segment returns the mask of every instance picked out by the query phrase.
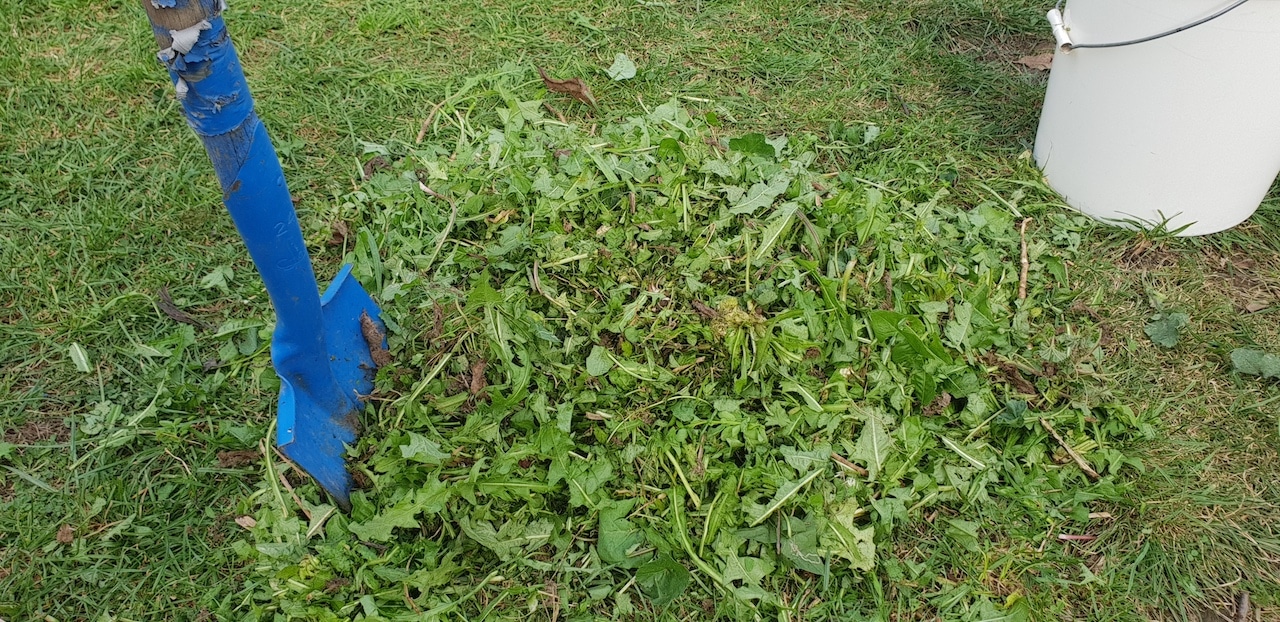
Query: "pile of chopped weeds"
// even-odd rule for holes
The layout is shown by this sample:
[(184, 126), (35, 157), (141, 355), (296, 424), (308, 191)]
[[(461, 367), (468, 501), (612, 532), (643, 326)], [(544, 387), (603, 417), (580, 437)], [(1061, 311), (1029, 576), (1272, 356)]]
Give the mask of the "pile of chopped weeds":
[(255, 519), (235, 548), (255, 569), (238, 611), (312, 619), (850, 619), (900, 610), (955, 619), (1024, 619), (1039, 607), (1037, 584), (1062, 585), (1055, 568), (1078, 575), (1082, 562), (1060, 547), (1059, 535), (1079, 532), (1126, 493), (1126, 472), (1142, 465), (1123, 452), (1128, 442), (1152, 433), (1151, 424), (1088, 381), (1099, 356), (1101, 334), (1064, 329), (1074, 298), (1068, 279), (1087, 222), (1052, 208), (1032, 183), (966, 179), (945, 164), (895, 160), (892, 131), (870, 126), (833, 127), (827, 136), (739, 134), (711, 109), (691, 113), (677, 100), (622, 116), (543, 106), (541, 89), (500, 78), (471, 81), (438, 112), (423, 144), (368, 145), (369, 177), (334, 206), (332, 234), (361, 281), (381, 299), (393, 362), (379, 370), (361, 439), (348, 456), (359, 486), (350, 515), (336, 511), (314, 487), (281, 462), (242, 509)]

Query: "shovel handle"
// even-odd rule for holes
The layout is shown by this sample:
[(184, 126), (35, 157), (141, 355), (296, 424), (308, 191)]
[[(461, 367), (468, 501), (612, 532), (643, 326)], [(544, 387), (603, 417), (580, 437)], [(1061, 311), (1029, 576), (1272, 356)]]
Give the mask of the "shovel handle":
[(188, 123), (203, 142), (219, 180), (223, 201), (261, 276), (278, 318), (271, 345), (272, 362), (282, 382), (277, 418), (277, 442), (283, 452), (334, 497), (340, 507), (348, 510), (351, 479), (343, 460), (346, 445), (355, 442), (359, 395), (373, 391), (369, 376), (374, 364), (362, 327), (371, 320), (379, 330), (377, 305), (350, 275), (350, 266), (341, 271), (322, 300), (277, 154), (267, 132), (254, 111), (254, 103), (222, 15), (223, 0), (142, 0), (160, 49), (158, 57), (168, 70)]
[(297, 391), (303, 391), (322, 406), (341, 410), (355, 398), (341, 394), (329, 368), (318, 287), (279, 161), (265, 128), (254, 111), (253, 99), (223, 18), (221, 0), (142, 0), (160, 50), (157, 56), (169, 72), (188, 124), (203, 142), (219, 180), (225, 204), (263, 280), (278, 319), (272, 345), (272, 357), (277, 373)]

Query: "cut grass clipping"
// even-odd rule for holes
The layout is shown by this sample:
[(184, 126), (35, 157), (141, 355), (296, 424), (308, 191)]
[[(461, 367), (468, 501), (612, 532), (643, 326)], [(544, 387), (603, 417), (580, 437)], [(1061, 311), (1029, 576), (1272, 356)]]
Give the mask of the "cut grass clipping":
[[(380, 370), (362, 438), (349, 459), (360, 483), (350, 516), (335, 512), (311, 484), (270, 473), (251, 500), (250, 539), (235, 544), (256, 569), (243, 605), (257, 615), (281, 613), (313, 619), (420, 619), (556, 618), (743, 619), (798, 615), (817, 620), (924, 607), (953, 619), (1017, 619), (1062, 607), (1044, 598), (1089, 573), (1073, 551), (1100, 511), (1124, 500), (1128, 470), (1142, 466), (1122, 452), (1129, 441), (1152, 434), (1150, 425), (1073, 370), (1099, 356), (1098, 335), (1056, 332), (1072, 299), (1065, 275), (1087, 223), (1078, 217), (1050, 212), (1026, 229), (1026, 298), (1019, 299), (1023, 245), (1016, 197), (966, 206), (949, 195), (951, 180), (922, 165), (900, 166), (895, 179), (860, 179), (858, 163), (881, 157), (878, 127), (848, 128), (849, 142), (799, 137), (729, 136), (713, 111), (690, 112), (673, 100), (632, 118), (567, 123), (545, 109), (532, 82), (503, 77), (470, 82), (450, 103), (459, 111), (495, 109), (493, 119), (439, 113), (423, 145), (369, 145), (370, 179), (341, 201), (333, 220), (360, 280), (381, 296), (394, 362)], [(823, 171), (819, 149), (853, 163), (847, 170)]]

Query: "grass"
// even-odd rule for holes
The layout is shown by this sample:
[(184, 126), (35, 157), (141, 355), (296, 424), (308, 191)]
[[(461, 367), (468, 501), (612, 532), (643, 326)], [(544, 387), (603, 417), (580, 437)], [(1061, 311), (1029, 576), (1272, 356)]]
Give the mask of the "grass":
[[(237, 542), (251, 542), (234, 518), (254, 514), (273, 492), (261, 459), (241, 465), (218, 452), (255, 449), (269, 430), (275, 390), (263, 333), (226, 323), (270, 319), (268, 303), (224, 213), (203, 151), (180, 119), (141, 12), (133, 3), (61, 1), (0, 3), (0, 126), (0, 261), (0, 419), (8, 449), (0, 467), (0, 618), (186, 619), (245, 610), (272, 587)], [(1035, 180), (1021, 156), (1033, 137), (1044, 77), (1011, 62), (1048, 45), (1038, 4), (942, 0), (911, 2), (702, 2), (680, 3), (449, 2), (446, 8), (375, 2), (290, 2), (256, 8), (233, 4), (228, 17), (262, 114), (276, 138), (320, 274), (332, 274), (344, 251), (326, 244), (332, 221), (367, 216), (343, 211), (361, 182), (365, 140), (407, 154), (428, 112), (474, 76), (541, 65), (557, 76), (584, 75), (602, 104), (598, 112), (556, 100), (562, 112), (583, 124), (604, 123), (679, 96), (687, 106), (721, 112), (727, 135), (810, 131), (834, 143), (835, 123), (883, 129), (875, 153), (824, 153), (824, 163), (891, 186), (954, 178), (953, 204), (967, 207), (1010, 196)], [(879, 571), (853, 594), (911, 619), (944, 609), (960, 588), (1001, 596), (1027, 594), (1044, 619), (1176, 619), (1225, 610), (1238, 591), (1250, 592), (1263, 620), (1280, 612), (1278, 386), (1230, 373), (1230, 349), (1247, 344), (1280, 353), (1275, 311), (1280, 283), (1280, 202), (1273, 195), (1248, 225), (1195, 241), (1093, 228), (1081, 232), (1081, 260), (1071, 267), (1070, 329), (1097, 341), (1102, 356), (1075, 363), (1069, 381), (1037, 380), (1040, 391), (1061, 391), (1068, 401), (1113, 394), (1134, 411), (1159, 418), (1159, 438), (1123, 447), (1146, 466), (1088, 543), (1032, 549), (1022, 512), (1002, 502), (980, 512), (989, 529), (976, 556), (919, 519), (893, 536), (897, 557), (937, 569), (926, 587)], [(1163, 308), (1187, 312), (1193, 320), (1176, 349), (1162, 349), (1145, 338), (1143, 326)], [(196, 333), (169, 320), (155, 307), (157, 292), (166, 285), (184, 310), (228, 330)], [(642, 69), (635, 80), (614, 84), (600, 73), (618, 51), (628, 53)], [(1049, 239), (1053, 199), (1033, 193), (1032, 238)], [(68, 353), (73, 342), (88, 350), (90, 372), (78, 371)], [(71, 543), (57, 542), (61, 526), (71, 526)], [(1270, 308), (1247, 313), (1248, 302), (1271, 303)], [(481, 120), (487, 109), (458, 110)], [(204, 277), (231, 272), (225, 284)]]

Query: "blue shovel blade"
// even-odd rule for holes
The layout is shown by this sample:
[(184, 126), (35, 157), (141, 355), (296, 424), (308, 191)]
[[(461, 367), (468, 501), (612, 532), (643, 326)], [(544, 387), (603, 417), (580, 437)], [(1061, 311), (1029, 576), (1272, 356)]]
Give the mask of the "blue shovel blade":
[(352, 480), (344, 461), (345, 447), (355, 442), (359, 426), (358, 413), (364, 408), (360, 397), (368, 395), (373, 389), (372, 379), (376, 368), (361, 329), (361, 317), (366, 314), (376, 323), (380, 334), (385, 335), (385, 329), (379, 318), (380, 309), (351, 273), (351, 265), (345, 265), (321, 298), (324, 338), (329, 354), (329, 365), (340, 389), (350, 399), (345, 407), (337, 409), (320, 405), (309, 399), (309, 392), (296, 389), (283, 378), (277, 417), (277, 443), (283, 453), (316, 480), (344, 510), (351, 508), (349, 496)]

